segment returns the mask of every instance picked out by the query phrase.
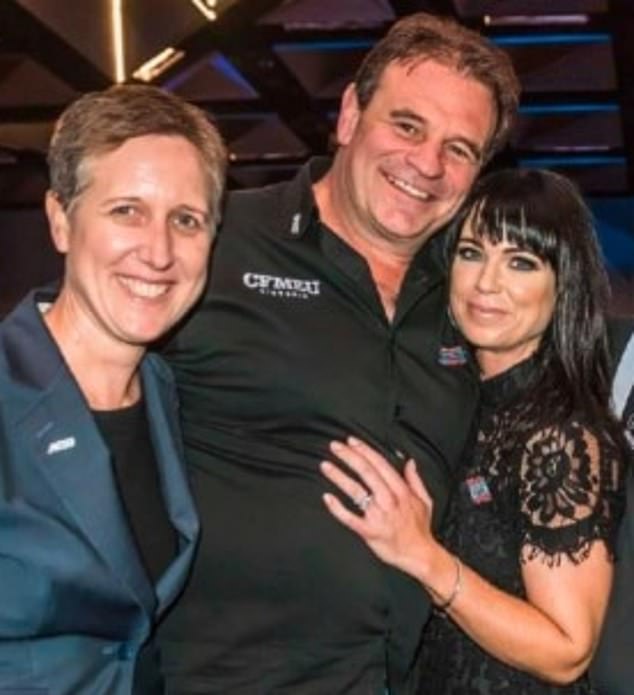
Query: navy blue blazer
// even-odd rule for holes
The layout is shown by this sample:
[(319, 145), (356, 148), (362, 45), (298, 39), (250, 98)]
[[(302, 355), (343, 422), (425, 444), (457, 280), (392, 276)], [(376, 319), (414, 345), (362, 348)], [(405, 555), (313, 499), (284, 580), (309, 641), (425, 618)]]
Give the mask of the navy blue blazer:
[[(170, 371), (158, 356), (146, 355), (140, 367), (150, 430), (167, 512), (179, 539), (177, 555), (154, 587), (140, 561), (116, 488), (109, 455), (84, 398), (41, 317), (36, 302), (53, 299), (33, 291), (0, 325), (0, 692), (36, 695), (122, 695), (163, 691), (151, 641), (155, 624), (181, 591), (191, 563), (199, 531), (198, 522), (186, 480), (178, 420), (176, 394)], [(135, 669), (138, 687), (132, 690)]]

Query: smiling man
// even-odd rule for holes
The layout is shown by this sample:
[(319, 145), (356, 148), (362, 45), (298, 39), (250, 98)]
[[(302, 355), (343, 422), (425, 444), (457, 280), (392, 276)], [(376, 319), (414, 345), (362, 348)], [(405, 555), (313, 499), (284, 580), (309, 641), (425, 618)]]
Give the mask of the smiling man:
[(204, 532), (192, 580), (161, 634), (170, 693), (360, 695), (408, 692), (414, 680), (416, 650), (430, 606), (422, 592), (402, 574), (379, 565), (357, 538), (331, 520), (322, 505), (319, 466), (331, 440), (355, 434), (382, 450), (399, 470), (406, 456), (416, 457), (441, 514), (474, 411), (477, 388), (446, 313), (446, 292), (441, 239), (432, 237), (453, 217), (487, 158), (504, 142), (517, 105), (518, 85), (507, 56), (476, 34), (446, 20), (419, 13), (399, 21), (368, 55), (354, 81), (344, 92), (336, 133), (339, 146), (333, 160), (310, 160), (293, 181), (231, 195), (214, 255), (210, 286), (201, 305), (167, 349), (179, 385), (187, 456)]

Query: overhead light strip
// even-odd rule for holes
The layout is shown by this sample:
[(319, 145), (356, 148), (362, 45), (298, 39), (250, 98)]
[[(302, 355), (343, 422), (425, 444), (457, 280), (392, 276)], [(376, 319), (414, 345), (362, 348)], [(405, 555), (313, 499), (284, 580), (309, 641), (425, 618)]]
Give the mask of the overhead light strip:
[(283, 42), (277, 43), (273, 46), (275, 51), (280, 53), (289, 52), (312, 52), (316, 51), (323, 52), (336, 52), (352, 50), (366, 50), (372, 47), (375, 42), (363, 39), (341, 40), (334, 39), (330, 41)]
[(151, 82), (183, 58), (185, 54), (183, 50), (178, 50), (172, 47), (166, 47), (166, 48), (144, 63), (133, 73), (133, 78), (146, 82)]
[(492, 42), (498, 45), (552, 45), (575, 44), (601, 44), (610, 43), (612, 39), (611, 35), (607, 33), (559, 33), (555, 34), (541, 34), (519, 35), (494, 36), (490, 38)]
[(123, 83), (126, 79), (125, 53), (124, 36), (123, 9), (123, 0), (111, 0), (111, 22), (115, 80), (118, 83)]
[(616, 155), (614, 156), (566, 156), (536, 157), (522, 157), (517, 162), (523, 167), (551, 167), (564, 166), (568, 167), (597, 166), (613, 166), (615, 165), (622, 166), (626, 164), (626, 158), (621, 156)]
[(217, 0), (191, 0), (192, 5), (198, 9), (208, 21), (212, 22), (217, 19)]
[(537, 104), (520, 106), (519, 112), (528, 115), (538, 115), (561, 114), (567, 113), (576, 114), (582, 113), (615, 112), (619, 112), (619, 106), (615, 103), (569, 103), (565, 104)]
[(483, 19), (484, 25), (488, 27), (505, 26), (540, 26), (567, 25), (572, 26), (587, 25), (590, 21), (588, 14), (566, 14), (556, 15), (552, 15), (509, 15), (501, 16), (485, 15)]

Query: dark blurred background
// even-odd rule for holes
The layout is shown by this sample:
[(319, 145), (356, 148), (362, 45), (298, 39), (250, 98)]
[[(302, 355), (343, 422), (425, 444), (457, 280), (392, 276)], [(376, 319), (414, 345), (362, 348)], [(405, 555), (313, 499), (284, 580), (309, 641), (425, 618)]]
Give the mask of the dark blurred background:
[(421, 10), (454, 17), (483, 32), (510, 53), (524, 86), (521, 114), (510, 145), (490, 166), (542, 166), (558, 170), (576, 179), (593, 210), (614, 288), (613, 313), (634, 313), (634, 0), (83, 0), (0, 0), (0, 316), (32, 286), (57, 276), (61, 263), (51, 248), (40, 206), (47, 186), (45, 152), (53, 122), (65, 105), (84, 92), (122, 81), (146, 81), (168, 88), (210, 111), (225, 137), (231, 153), (230, 188), (258, 185), (288, 177), (308, 155), (327, 152), (340, 94), (366, 51), (398, 16)]

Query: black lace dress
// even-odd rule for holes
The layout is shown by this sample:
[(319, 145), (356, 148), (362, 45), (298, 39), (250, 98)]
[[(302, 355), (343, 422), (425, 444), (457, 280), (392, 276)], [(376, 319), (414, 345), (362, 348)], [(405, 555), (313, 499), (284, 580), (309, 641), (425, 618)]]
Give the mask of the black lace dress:
[[(502, 590), (520, 597), (526, 597), (521, 574), (521, 557), (540, 558), (550, 566), (555, 566), (564, 556), (576, 563), (584, 562), (593, 539), (604, 539), (610, 549), (619, 513), (620, 461), (618, 453), (579, 420), (571, 420), (553, 427), (530, 432), (509, 446), (508, 429), (522, 407), (521, 395), (531, 370), (531, 362), (527, 361), (482, 384), (482, 407), (476, 440), (460, 473), (459, 487), (449, 505), (447, 522), (442, 537), (443, 543), (467, 565)], [(501, 693), (512, 695), (586, 695), (594, 691), (585, 677), (566, 687), (555, 686), (505, 664), (485, 652), (443, 613), (435, 612), (426, 628), (420, 664), (421, 672), (420, 695), (490, 695)]]

